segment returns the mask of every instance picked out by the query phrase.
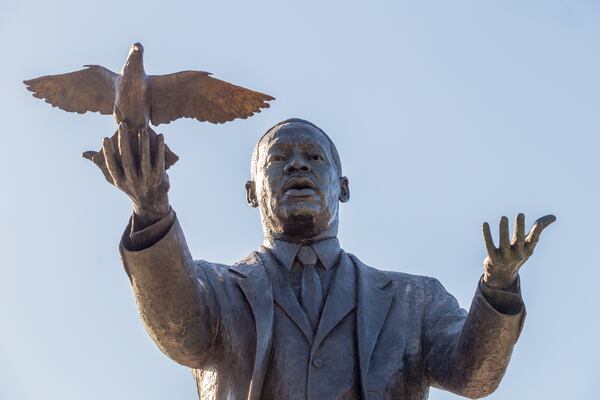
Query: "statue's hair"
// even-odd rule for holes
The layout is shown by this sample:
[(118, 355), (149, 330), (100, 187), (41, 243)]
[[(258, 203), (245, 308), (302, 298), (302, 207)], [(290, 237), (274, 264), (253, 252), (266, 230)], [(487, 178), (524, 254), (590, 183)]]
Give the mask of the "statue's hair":
[(264, 139), (269, 136), (269, 134), (277, 130), (282, 126), (288, 124), (302, 124), (307, 125), (316, 129), (323, 134), (323, 135), (327, 140), (329, 144), (331, 154), (339, 176), (342, 177), (342, 167), (341, 160), (335, 145), (331, 138), (320, 128), (311, 122), (300, 118), (290, 118), (279, 122), (267, 130), (258, 141), (253, 151), (251, 162), (251, 179), (254, 180), (257, 172), (259, 156), (259, 148)]

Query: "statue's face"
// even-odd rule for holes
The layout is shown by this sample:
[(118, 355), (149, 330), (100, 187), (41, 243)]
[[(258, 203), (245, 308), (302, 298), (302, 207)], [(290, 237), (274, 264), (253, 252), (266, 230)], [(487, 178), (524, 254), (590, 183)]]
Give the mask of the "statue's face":
[[(292, 239), (308, 239), (317, 237), (337, 228), (338, 206), (340, 200), (345, 201), (348, 197), (347, 179), (339, 176), (328, 141), (319, 130), (309, 125), (298, 123), (291, 123), (282, 126), (269, 137), (264, 138), (260, 146), (254, 186), (256, 203), (260, 208), (265, 234), (275, 237), (286, 237)], [(253, 195), (249, 192), (249, 201)], [(329, 232), (334, 235), (338, 232)]]

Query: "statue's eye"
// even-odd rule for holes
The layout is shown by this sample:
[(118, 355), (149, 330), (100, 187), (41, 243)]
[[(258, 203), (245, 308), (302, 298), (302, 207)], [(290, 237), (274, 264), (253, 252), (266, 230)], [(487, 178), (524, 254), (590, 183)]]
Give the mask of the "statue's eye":
[(310, 160), (313, 161), (324, 161), (324, 157), (322, 155), (318, 154), (314, 154), (310, 156)]
[(284, 156), (283, 156), (279, 154), (273, 154), (275, 155), (271, 155), (270, 160), (272, 162), (280, 162), (284, 161)]

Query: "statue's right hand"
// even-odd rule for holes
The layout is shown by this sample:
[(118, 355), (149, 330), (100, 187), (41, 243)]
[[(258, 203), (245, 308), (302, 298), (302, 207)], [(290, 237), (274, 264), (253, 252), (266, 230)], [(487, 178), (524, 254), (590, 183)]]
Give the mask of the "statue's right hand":
[[(169, 179), (165, 169), (165, 149), (164, 136), (160, 133), (157, 138), (156, 154), (152, 155), (148, 130), (143, 129), (137, 133), (137, 139), (133, 139), (139, 146), (133, 146), (130, 139), (128, 128), (121, 123), (118, 130), (118, 149), (114, 146), (113, 142), (109, 137), (104, 138), (101, 152), (104, 157), (98, 158), (99, 153), (93, 156), (92, 160), (101, 170), (108, 181), (129, 196), (132, 200), (135, 215), (144, 225), (148, 225), (165, 216), (170, 210), (168, 199)], [(134, 150), (139, 151), (139, 157), (135, 155)]]

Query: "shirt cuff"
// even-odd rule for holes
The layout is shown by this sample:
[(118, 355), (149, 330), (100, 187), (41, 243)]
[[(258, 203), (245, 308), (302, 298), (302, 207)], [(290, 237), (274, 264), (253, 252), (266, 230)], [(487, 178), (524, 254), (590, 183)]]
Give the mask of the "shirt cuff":
[(511, 315), (516, 315), (522, 312), (524, 307), (521, 295), (520, 284), (520, 279), (518, 276), (514, 283), (509, 288), (502, 290), (493, 288), (484, 283), (483, 278), (479, 280), (479, 289), (482, 293), (484, 297), (492, 307), (502, 314)]
[(136, 231), (133, 215), (131, 218), (123, 236), (124, 247), (130, 251), (139, 251), (151, 247), (163, 238), (171, 228), (176, 218), (175, 212), (171, 209), (170, 209), (169, 213), (161, 219), (148, 227)]

